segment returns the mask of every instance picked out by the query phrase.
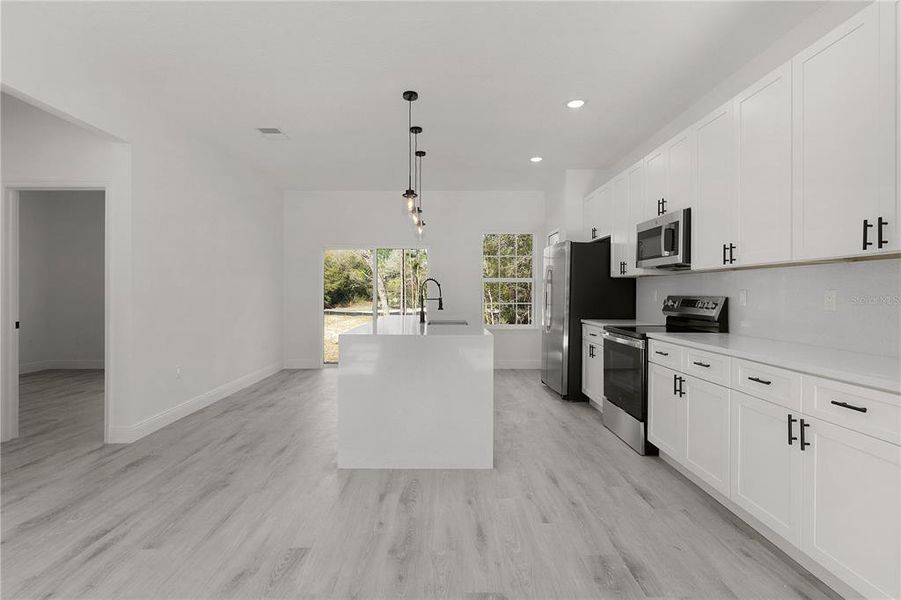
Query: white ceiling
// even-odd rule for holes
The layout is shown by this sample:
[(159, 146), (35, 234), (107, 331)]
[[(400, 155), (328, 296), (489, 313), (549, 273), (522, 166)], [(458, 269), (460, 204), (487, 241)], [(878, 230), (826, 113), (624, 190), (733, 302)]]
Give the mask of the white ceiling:
[[(16, 35), (16, 49), (38, 44), (71, 83), (94, 93), (129, 97), (161, 111), (193, 135), (204, 136), (269, 173), (279, 185), (296, 189), (402, 190), (406, 177), (406, 107), (400, 92), (413, 88), (421, 93), (414, 107), (414, 121), (424, 127), (422, 146), (428, 153), (424, 167), (426, 189), (544, 189), (548, 175), (564, 168), (607, 168), (820, 6), (813, 2), (763, 2), (509, 2), (135, 3), (3, 3), (3, 36)], [(281, 142), (263, 140), (255, 127), (281, 127), (292, 139)], [(579, 112), (564, 108), (564, 101), (578, 97), (589, 101)], [(532, 155), (543, 155), (543, 163), (529, 163)]]

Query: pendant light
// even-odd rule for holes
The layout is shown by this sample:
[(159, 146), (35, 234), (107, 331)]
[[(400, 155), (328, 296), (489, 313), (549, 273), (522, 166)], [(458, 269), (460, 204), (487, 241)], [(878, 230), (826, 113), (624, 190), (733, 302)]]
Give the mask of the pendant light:
[(418, 99), (418, 92), (410, 90), (403, 92), (403, 98), (408, 104), (408, 186), (403, 195), (406, 201), (406, 209), (409, 214), (420, 240), (424, 232), (425, 222), (423, 218), (422, 197), (422, 158), (426, 156), (426, 152), (418, 148), (418, 137), (423, 131), (422, 127), (412, 125), (412, 103)]
[(419, 190), (417, 201), (417, 233), (420, 238), (422, 237), (424, 231), (425, 223), (422, 217), (422, 200), (423, 194), (421, 185), (422, 171), (422, 159), (426, 156), (426, 152), (423, 150), (418, 150), (418, 143), (415, 152), (415, 169), (416, 179), (414, 180), (416, 184), (416, 189)]
[(413, 213), (416, 206), (416, 199), (417, 195), (414, 186), (413, 172), (414, 166), (413, 134), (412, 117), (412, 103), (418, 99), (418, 94), (416, 91), (408, 90), (403, 93), (403, 99), (408, 102), (408, 185), (406, 190), (403, 195), (406, 200), (406, 205), (408, 212)]

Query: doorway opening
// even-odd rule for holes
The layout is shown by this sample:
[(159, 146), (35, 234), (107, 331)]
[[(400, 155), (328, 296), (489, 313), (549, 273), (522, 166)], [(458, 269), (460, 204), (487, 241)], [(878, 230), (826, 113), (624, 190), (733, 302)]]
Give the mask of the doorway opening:
[(413, 315), (419, 308), (419, 288), (428, 276), (428, 259), (427, 250), (419, 248), (369, 248), (365, 249), (326, 249), (323, 256), (323, 364), (337, 364), (339, 355), (339, 335), (354, 328), (369, 324), (378, 316), (401, 315)]
[(14, 404), (11, 416), (16, 419), (18, 438), (28, 438), (32, 445), (36, 436), (47, 438), (40, 446), (50, 451), (67, 450), (82, 443), (92, 446), (104, 442), (106, 414), (105, 396), (106, 316), (106, 195), (104, 189), (20, 189), (11, 192), (7, 200), (7, 246), (9, 253), (7, 291), (15, 326), (7, 346), (14, 395), (8, 400)]

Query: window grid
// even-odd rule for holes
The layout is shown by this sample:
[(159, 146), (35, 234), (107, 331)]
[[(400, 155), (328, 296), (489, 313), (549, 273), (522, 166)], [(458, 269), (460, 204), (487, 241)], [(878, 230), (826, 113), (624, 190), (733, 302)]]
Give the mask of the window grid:
[(493, 233), (484, 235), (482, 257), (483, 322), (487, 325), (516, 326), (530, 326), (533, 322), (533, 236), (529, 234)]

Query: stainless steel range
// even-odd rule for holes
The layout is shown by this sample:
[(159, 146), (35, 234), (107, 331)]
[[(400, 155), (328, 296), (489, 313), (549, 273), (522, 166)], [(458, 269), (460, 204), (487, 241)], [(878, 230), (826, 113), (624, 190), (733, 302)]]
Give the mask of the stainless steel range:
[(666, 318), (666, 325), (606, 326), (603, 334), (604, 385), (603, 424), (641, 454), (657, 454), (657, 449), (647, 441), (647, 334), (654, 332), (696, 332), (723, 333), (728, 331), (727, 298), (722, 296), (668, 296), (663, 303), (662, 311)]

